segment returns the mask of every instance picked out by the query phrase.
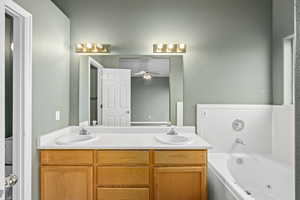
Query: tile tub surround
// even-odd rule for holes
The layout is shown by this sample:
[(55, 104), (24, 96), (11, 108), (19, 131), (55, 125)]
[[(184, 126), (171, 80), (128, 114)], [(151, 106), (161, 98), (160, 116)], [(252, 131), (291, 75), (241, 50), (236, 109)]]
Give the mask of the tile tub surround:
[(211, 147), (207, 142), (200, 137), (195, 134), (195, 127), (177, 127), (176, 129), (179, 133), (193, 138), (193, 142), (189, 144), (181, 145), (175, 145), (163, 144), (159, 142), (155, 139), (155, 135), (164, 134), (170, 129), (167, 127), (84, 127), (90, 132), (97, 137), (97, 139), (89, 142), (73, 144), (63, 145), (58, 145), (55, 143), (55, 139), (61, 136), (70, 135), (75, 135), (79, 133), (79, 127), (74, 126), (70, 126), (50, 133), (46, 135), (41, 136), (38, 141), (38, 149), (200, 149), (210, 149)]
[[(272, 105), (242, 105), (234, 104), (236, 105), (224, 104), (197, 104), (197, 133), (211, 144), (213, 145), (212, 152), (217, 153), (229, 152), (233, 151), (237, 152), (241, 152), (245, 151), (249, 152), (269, 154), (272, 152)], [(244, 128), (239, 131), (235, 131), (232, 126), (232, 123), (236, 120), (240, 120), (244, 122)], [(237, 145), (234, 142), (237, 138), (243, 139), (246, 144), (245, 146)]]
[[(295, 131), (295, 116), (295, 110), (294, 106), (288, 105), (213, 105), (203, 105), (199, 104), (197, 107), (197, 132), (215, 148), (211, 152), (221, 153), (233, 151), (236, 152), (248, 152), (268, 154), (272, 154), (273, 158), (277, 160), (288, 164), (294, 167), (295, 147), (294, 143)], [(232, 129), (232, 123), (235, 119), (239, 119), (245, 121), (245, 126), (244, 130), (237, 132)], [(246, 146), (234, 146), (233, 144), (236, 138), (240, 138), (246, 142)], [(214, 125), (218, 123), (218, 127)]]

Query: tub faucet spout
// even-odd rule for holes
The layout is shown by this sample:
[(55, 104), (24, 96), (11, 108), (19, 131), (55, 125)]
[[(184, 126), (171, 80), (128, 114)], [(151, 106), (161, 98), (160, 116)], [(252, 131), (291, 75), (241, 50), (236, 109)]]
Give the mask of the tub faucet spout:
[(247, 145), (246, 144), (242, 139), (238, 138), (235, 140), (235, 143), (243, 145)]
[(90, 135), (90, 133), (87, 129), (83, 128), (81, 128), (79, 132), (79, 135)]

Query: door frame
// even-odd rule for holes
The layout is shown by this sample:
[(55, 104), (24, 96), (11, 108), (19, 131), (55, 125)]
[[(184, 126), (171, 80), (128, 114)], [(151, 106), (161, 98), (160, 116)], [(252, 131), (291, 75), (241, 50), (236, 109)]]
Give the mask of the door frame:
[[(284, 89), (283, 93), (284, 93), (283, 98), (285, 106), (286, 105), (294, 105), (295, 103), (295, 75), (296, 47), (296, 36), (297, 35), (293, 34), (283, 38), (283, 85)], [(292, 50), (291, 55), (288, 54), (288, 52), (286, 52), (287, 44), (291, 44)], [(288, 63), (289, 60), (285, 60), (287, 59), (285, 58), (290, 56), (294, 57), (293, 58), (291, 63)], [(289, 93), (290, 88), (288, 87), (292, 87), (292, 91), (291, 92), (292, 94)], [(290, 64), (292, 65), (292, 68), (288, 68)]]
[[(14, 17), (14, 32), (13, 36), (14, 40), (14, 55), (13, 66), (14, 80), (13, 93), (14, 97), (13, 104), (13, 131), (18, 137), (15, 136), (13, 140), (13, 173), (19, 176), (18, 184), (13, 189), (13, 200), (31, 200), (32, 170), (32, 15), (17, 4), (11, 0), (4, 0), (0, 2), (0, 151), (0, 157), (4, 158), (5, 156), (4, 147), (5, 141), (4, 137), (5, 131), (5, 69), (5, 48), (4, 44), (5, 38), (5, 13), (6, 13)], [(0, 180), (0, 189), (4, 184), (4, 180)], [(1, 169), (0, 178), (4, 175)], [(0, 162), (4, 161), (0, 158)]]
[[(100, 105), (98, 105), (102, 103), (102, 89), (99, 88), (99, 80), (103, 80), (101, 78), (101, 72), (103, 68), (104, 68), (102, 64), (101, 64), (97, 61), (91, 57), (89, 55), (88, 62), (88, 124), (90, 124), (90, 90), (91, 86), (90, 81), (91, 77), (90, 76), (90, 70), (91, 66), (93, 66), (97, 68), (98, 73), (98, 86), (97, 95), (98, 97), (97, 104), (98, 111), (97, 114), (99, 118), (99, 114), (103, 113), (99, 111)], [(101, 98), (99, 98), (99, 96), (101, 93)], [(100, 122), (100, 120), (98, 120), (98, 125)], [(101, 116), (101, 122), (102, 120), (102, 114)], [(100, 73), (100, 78), (99, 75), (99, 71)]]

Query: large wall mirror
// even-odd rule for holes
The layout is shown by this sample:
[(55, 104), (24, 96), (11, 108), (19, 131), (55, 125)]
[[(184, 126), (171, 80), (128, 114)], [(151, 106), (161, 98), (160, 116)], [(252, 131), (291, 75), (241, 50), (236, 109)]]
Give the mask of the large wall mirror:
[(183, 58), (179, 55), (169, 56), (141, 55), (132, 55), (128, 56), (122, 55), (95, 55), (84, 56), (80, 56), (79, 79), (80, 88), (79, 93), (79, 119), (80, 125), (119, 126), (165, 126), (172, 125), (183, 126)]

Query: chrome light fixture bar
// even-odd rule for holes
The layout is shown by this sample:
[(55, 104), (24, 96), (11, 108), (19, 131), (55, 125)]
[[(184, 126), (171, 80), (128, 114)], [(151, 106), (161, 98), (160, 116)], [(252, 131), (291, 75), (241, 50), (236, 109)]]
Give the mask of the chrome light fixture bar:
[(165, 43), (161, 43), (159, 44), (153, 44), (153, 53), (186, 53), (186, 48), (187, 48), (186, 44), (182, 43), (178, 43), (174, 44), (170, 43), (170, 44)]
[(88, 43), (80, 43), (76, 44), (76, 53), (110, 53), (110, 51), (111, 45), (107, 44)]

